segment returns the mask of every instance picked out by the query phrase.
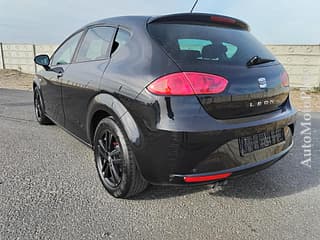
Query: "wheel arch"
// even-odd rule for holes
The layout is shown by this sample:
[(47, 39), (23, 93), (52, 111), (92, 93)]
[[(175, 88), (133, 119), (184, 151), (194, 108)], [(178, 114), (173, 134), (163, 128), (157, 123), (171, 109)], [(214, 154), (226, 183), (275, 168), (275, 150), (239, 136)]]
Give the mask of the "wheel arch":
[(34, 91), (36, 87), (40, 89), (40, 82), (38, 77), (36, 76), (33, 81), (33, 89)]
[(140, 140), (141, 136), (139, 129), (135, 121), (124, 105), (118, 100), (113, 96), (107, 93), (102, 93), (95, 96), (91, 101), (88, 108), (87, 121), (86, 127), (87, 133), (87, 137), (93, 147), (93, 141), (94, 135), (96, 128), (101, 120), (106, 117), (112, 117), (119, 123), (120, 123), (122, 128), (125, 132), (131, 144), (136, 146), (140, 144)]

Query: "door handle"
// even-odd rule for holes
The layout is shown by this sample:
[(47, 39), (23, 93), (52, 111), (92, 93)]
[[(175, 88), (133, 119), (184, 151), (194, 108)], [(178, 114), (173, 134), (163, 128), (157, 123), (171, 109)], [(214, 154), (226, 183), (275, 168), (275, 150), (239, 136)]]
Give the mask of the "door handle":
[(63, 72), (60, 72), (57, 74), (57, 78), (61, 78), (63, 76)]

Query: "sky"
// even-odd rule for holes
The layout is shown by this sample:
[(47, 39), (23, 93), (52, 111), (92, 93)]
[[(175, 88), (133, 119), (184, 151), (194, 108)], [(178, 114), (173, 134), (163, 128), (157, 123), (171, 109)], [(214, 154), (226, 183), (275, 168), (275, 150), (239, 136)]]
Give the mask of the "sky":
[[(184, 12), (189, 12), (195, 0), (117, 0), (113, 1), (107, 0), (71, 1), (73, 0), (0, 0), (0, 42), (55, 44), (62, 42), (66, 37), (79, 28), (88, 23), (100, 19), (114, 16), (131, 15), (157, 15)], [(220, 14), (236, 17), (247, 22), (250, 26), (253, 34), (264, 43), (269, 44), (279, 44), (283, 43), (294, 44), (320, 44), (320, 0), (268, 0), (264, 1), (258, 0), (199, 0), (198, 4), (194, 12), (202, 12)]]

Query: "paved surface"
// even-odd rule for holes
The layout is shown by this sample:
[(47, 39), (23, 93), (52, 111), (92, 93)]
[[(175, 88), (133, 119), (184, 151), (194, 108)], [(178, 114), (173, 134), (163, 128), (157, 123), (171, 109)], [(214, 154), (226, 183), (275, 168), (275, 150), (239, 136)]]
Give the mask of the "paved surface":
[(280, 162), (268, 169), (232, 182), (217, 191), (213, 191), (208, 187), (187, 188), (167, 187), (150, 187), (146, 192), (131, 200), (118, 200), (109, 196), (100, 183), (95, 168), (91, 150), (56, 126), (40, 126), (35, 122), (32, 105), (32, 96), (30, 92), (0, 89), (0, 239), (172, 239), (319, 239), (320, 233), (320, 180), (319, 145), (320, 114), (313, 114), (312, 121), (313, 136), (312, 165), (311, 169), (300, 164), (303, 158), (301, 127), (297, 129), (295, 148)]

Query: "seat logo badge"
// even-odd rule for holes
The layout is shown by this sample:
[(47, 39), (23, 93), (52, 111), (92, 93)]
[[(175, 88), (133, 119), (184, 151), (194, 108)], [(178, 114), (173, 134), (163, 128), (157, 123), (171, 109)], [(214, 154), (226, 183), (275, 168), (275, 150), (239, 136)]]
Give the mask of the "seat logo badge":
[(267, 83), (266, 78), (260, 78), (258, 79), (259, 87), (262, 89), (267, 88)]

